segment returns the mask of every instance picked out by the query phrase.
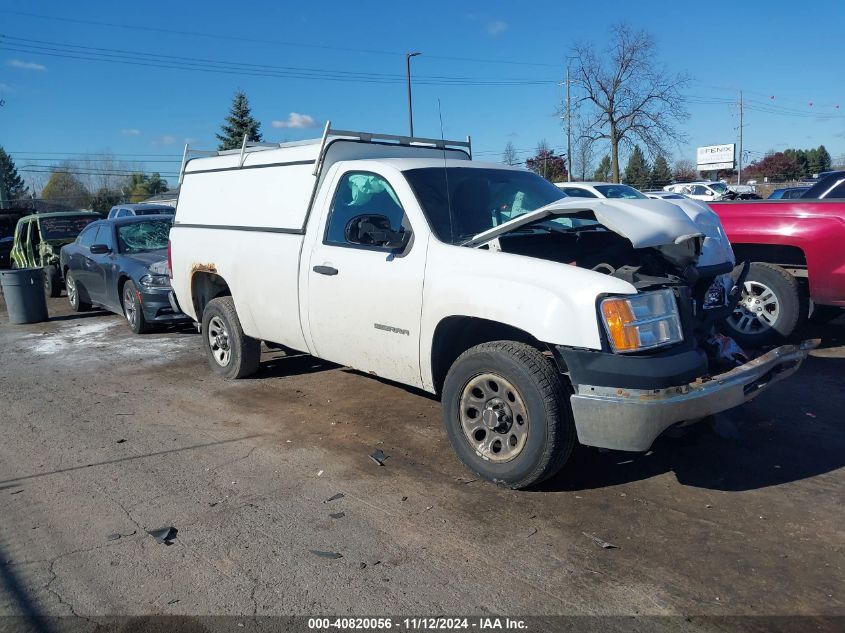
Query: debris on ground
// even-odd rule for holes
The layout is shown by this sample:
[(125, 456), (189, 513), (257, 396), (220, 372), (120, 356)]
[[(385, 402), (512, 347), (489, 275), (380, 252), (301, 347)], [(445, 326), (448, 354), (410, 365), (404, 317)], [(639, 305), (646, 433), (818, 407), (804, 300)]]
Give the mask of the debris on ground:
[(115, 442), (118, 444), (124, 443), (128, 440), (124, 439), (120, 439)]
[(432, 510), (433, 506), (427, 506), (424, 511)]
[(359, 568), (361, 569), (365, 569), (367, 566), (368, 565), (364, 562), (360, 562), (359, 564)]
[(324, 503), (333, 501), (345, 497), (344, 493), (336, 493), (336, 494), (325, 500)]
[(390, 457), (384, 453), (380, 448), (373, 453), (369, 456), (376, 464), (380, 466), (384, 466), (384, 461)]
[(107, 540), (112, 541), (118, 540), (121, 538), (132, 536), (136, 534), (138, 530), (134, 530), (128, 534), (114, 533), (107, 535)]
[(175, 599), (168, 601), (167, 605), (172, 605), (177, 603), (180, 602), (180, 599)]
[(146, 530), (147, 534), (154, 538), (159, 544), (172, 545), (172, 540), (175, 539), (178, 532), (177, 528), (170, 526), (168, 527), (164, 527), (152, 530)]
[(532, 527), (526, 535), (526, 538), (530, 537), (537, 533), (538, 532), (538, 528), (534, 527)]
[(455, 480), (460, 483), (465, 485), (478, 481), (478, 479), (474, 478), (457, 477)]
[(323, 470), (319, 470), (317, 474), (317, 477), (323, 476), (321, 475), (325, 472)]
[(402, 502), (404, 502), (408, 500), (408, 497), (407, 496), (403, 496), (401, 499)]
[(346, 513), (342, 512), (337, 512), (339, 513), (331, 513), (329, 516), (333, 519), (339, 519), (344, 517)]
[(23, 489), (18, 489), (18, 490), (11, 492), (10, 495), (16, 495), (21, 493), (25, 490)]
[(327, 551), (317, 550), (309, 550), (309, 552), (317, 556), (330, 559), (338, 559), (343, 557), (341, 553)]
[(595, 535), (585, 532), (581, 533), (592, 540), (598, 545), (604, 549), (615, 549), (619, 547), (600, 538)]

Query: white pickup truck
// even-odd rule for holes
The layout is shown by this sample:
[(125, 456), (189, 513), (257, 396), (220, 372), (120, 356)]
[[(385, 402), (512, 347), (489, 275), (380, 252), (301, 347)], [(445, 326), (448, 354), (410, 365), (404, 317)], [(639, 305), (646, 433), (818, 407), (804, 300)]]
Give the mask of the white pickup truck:
[(169, 243), (174, 303), (199, 323), (210, 366), (225, 378), (240, 378), (258, 370), (261, 341), (312, 355), (440, 395), (446, 430), (457, 456), (479, 476), (517, 489), (552, 476), (566, 461), (575, 443), (642, 452), (667, 428), (737, 406), (797, 369), (813, 344), (779, 347), (748, 363), (729, 353), (730, 343), (714, 333), (714, 323), (728, 314), (738, 296), (732, 251), (717, 216), (705, 207), (680, 208), (666, 201), (566, 198), (559, 188), (526, 170), (471, 161), (471, 143), (332, 130), (328, 125), (321, 139), (193, 155), (186, 146), (180, 195)]

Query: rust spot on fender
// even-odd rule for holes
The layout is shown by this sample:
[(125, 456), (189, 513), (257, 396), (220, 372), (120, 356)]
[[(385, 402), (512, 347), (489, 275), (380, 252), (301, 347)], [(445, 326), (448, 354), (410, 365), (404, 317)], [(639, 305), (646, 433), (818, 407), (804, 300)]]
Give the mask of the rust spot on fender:
[(217, 274), (216, 264), (211, 263), (194, 263), (191, 268), (191, 276), (198, 272), (207, 272)]

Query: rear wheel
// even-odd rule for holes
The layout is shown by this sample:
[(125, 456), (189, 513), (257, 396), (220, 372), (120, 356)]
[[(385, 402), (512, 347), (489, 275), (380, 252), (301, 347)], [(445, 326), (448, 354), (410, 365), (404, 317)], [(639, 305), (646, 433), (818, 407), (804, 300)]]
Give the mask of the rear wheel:
[(735, 310), (724, 322), (724, 328), (729, 335), (742, 345), (753, 347), (781, 342), (795, 331), (806, 317), (808, 310), (808, 301), (796, 278), (778, 266), (756, 262), (751, 264), (744, 286), (742, 297)]
[(80, 290), (72, 271), (67, 271), (65, 278), (66, 289), (68, 300), (72, 309), (76, 312), (81, 312), (89, 310), (92, 307), (90, 303), (82, 300), (80, 294)]
[(204, 309), (202, 322), (203, 342), (209, 364), (216, 372), (228, 379), (235, 379), (248, 376), (256, 372), (260, 363), (260, 341), (244, 334), (232, 298), (228, 296), (214, 299)]
[(576, 433), (563, 383), (553, 364), (538, 350), (526, 344), (509, 341), (494, 341), (473, 347), (458, 358), (448, 372), (443, 389), (443, 406), (444, 422), (451, 445), (462, 462), (479, 476), (514, 489), (526, 487), (553, 476), (568, 459), (576, 442)]
[(50, 297), (59, 297), (61, 294), (61, 276), (58, 267), (54, 265), (49, 265), (44, 268), (44, 275), (45, 293)]
[(133, 281), (128, 280), (123, 284), (122, 295), (122, 300), (125, 318), (133, 332), (137, 334), (141, 334), (150, 330), (150, 327), (144, 316), (139, 293)]

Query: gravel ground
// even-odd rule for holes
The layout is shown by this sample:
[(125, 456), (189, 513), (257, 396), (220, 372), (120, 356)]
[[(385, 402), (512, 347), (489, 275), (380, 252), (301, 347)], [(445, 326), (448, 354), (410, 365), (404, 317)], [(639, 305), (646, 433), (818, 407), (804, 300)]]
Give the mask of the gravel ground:
[[(0, 615), (230, 615), (404, 614), (619, 615), (845, 615), (843, 604), (843, 485), (845, 481), (845, 351), (842, 322), (806, 333), (824, 341), (796, 376), (712, 425), (700, 424), (680, 438), (661, 438), (647, 455), (580, 449), (561, 474), (533, 491), (512, 492), (474, 479), (453, 456), (441, 426), (439, 404), (429, 396), (308, 357), (266, 352), (259, 375), (239, 382), (222, 382), (207, 368), (197, 333), (190, 326), (134, 337), (120, 317), (100, 312), (70, 314), (64, 298), (49, 300), (51, 321), (22, 327), (9, 325), (0, 304), (0, 572)], [(178, 531), (168, 547), (145, 531), (172, 525)], [(379, 448), (390, 456), (381, 467), (368, 456)], [(589, 534), (618, 547), (605, 550)]]

